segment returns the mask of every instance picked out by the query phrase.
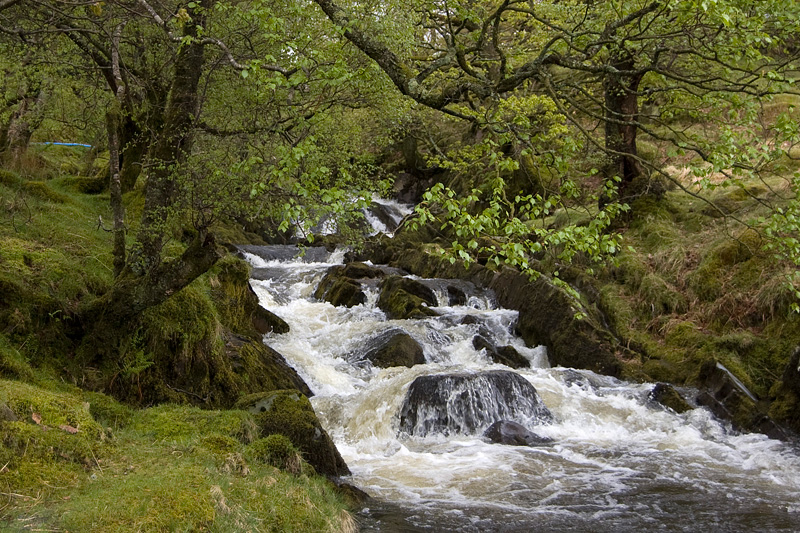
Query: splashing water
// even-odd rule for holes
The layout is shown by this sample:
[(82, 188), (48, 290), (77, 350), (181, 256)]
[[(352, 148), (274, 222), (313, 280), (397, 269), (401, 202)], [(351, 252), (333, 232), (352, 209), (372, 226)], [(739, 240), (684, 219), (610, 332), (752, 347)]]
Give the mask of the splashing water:
[[(250, 246), (247, 257), (254, 267), (252, 284), (263, 305), (289, 322), (292, 332), (264, 339), (287, 358), (314, 391), (313, 405), (352, 471), (352, 482), (375, 498), (359, 515), (363, 531), (615, 531), (800, 531), (800, 458), (790, 446), (757, 434), (737, 435), (700, 408), (679, 415), (647, 401), (653, 384), (633, 384), (585, 371), (548, 367), (545, 348), (529, 348), (512, 333), (516, 312), (496, 308), (491, 296), (473, 288), (466, 305), (448, 307), (446, 296), (439, 289), (439, 317), (389, 321), (375, 305), (377, 294), (369, 294), (367, 303), (348, 309), (313, 300), (312, 292), (328, 267), (342, 260), (323, 253), (300, 261), (287, 251), (267, 253)], [(510, 344), (531, 362), (531, 368), (513, 371), (535, 388), (553, 418), (551, 423), (528, 427), (554, 443), (534, 448), (490, 444), (475, 433), (426, 431), (424, 436), (411, 436), (400, 430), (400, 415), (409, 387), (416, 378), (440, 374), (466, 374), (509, 369), (491, 362), (484, 352), (475, 350), (471, 341), (481, 327), (489, 331), (497, 344)], [(381, 370), (352, 357), (373, 337), (392, 328), (402, 328), (422, 346), (427, 364)], [(478, 319), (461, 323), (466, 315)]]

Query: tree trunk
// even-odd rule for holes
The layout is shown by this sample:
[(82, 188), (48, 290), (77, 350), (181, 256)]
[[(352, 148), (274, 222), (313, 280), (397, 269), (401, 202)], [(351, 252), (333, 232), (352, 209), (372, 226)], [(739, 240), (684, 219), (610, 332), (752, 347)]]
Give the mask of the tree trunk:
[(114, 106), (107, 113), (107, 125), (109, 150), (110, 182), (109, 186), (111, 207), (113, 216), (113, 228), (114, 240), (112, 253), (113, 261), (113, 270), (115, 278), (119, 277), (126, 265), (126, 250), (124, 216), (124, 208), (122, 200), (122, 191), (119, 159), (120, 147), (119, 131), (120, 115), (119, 106)]
[(8, 129), (6, 143), (7, 147), (6, 158), (12, 168), (21, 168), (23, 161), (23, 157), (28, 148), (33, 133), (42, 122), (41, 110), (44, 103), (45, 94), (43, 89), (39, 87), (20, 101), (17, 109), (12, 115)]
[(637, 158), (636, 138), (638, 130), (638, 88), (644, 73), (635, 71), (634, 61), (628, 54), (612, 57), (612, 64), (619, 72), (607, 75), (604, 81), (605, 119), (605, 146), (612, 161), (606, 171), (608, 177), (618, 176), (621, 180), (619, 187), (619, 197), (625, 200), (632, 192), (630, 185), (641, 175), (642, 170)]
[(199, 105), (198, 87), (204, 61), (204, 45), (197, 39), (198, 27), (204, 26), (206, 13), (213, 0), (203, 0), (202, 5), (189, 11), (192, 22), (184, 25), (184, 39), (189, 42), (181, 46), (176, 58), (174, 77), (165, 113), (162, 133), (152, 147), (142, 222), (137, 239), (140, 244), (140, 264), (135, 266), (141, 272), (149, 270), (159, 264), (166, 229), (177, 191), (177, 175), (191, 148), (194, 138), (194, 125)]
[[(177, 194), (177, 173), (188, 154), (194, 138), (194, 125), (199, 103), (198, 88), (204, 60), (203, 45), (197, 38), (197, 29), (205, 24), (205, 14), (214, 0), (203, 0), (200, 6), (189, 11), (192, 22), (184, 26), (185, 41), (176, 56), (174, 76), (164, 118), (163, 130), (153, 147), (145, 194), (145, 203), (137, 246), (128, 255), (127, 262), (109, 292), (94, 302), (81, 313), (84, 324), (91, 324), (80, 350), (83, 356), (91, 360), (117, 354), (119, 341), (134, 329), (142, 312), (163, 302), (211, 268), (221, 256), (212, 235), (201, 227), (192, 242), (180, 257), (166, 261), (161, 258), (161, 251)], [(120, 126), (117, 122), (113, 129), (119, 133)]]
[(141, 130), (134, 119), (126, 112), (119, 123), (119, 130), (118, 134), (120, 143), (119, 160), (121, 189), (123, 193), (131, 191), (135, 186), (142, 169), (142, 164), (148, 148), (149, 144), (147, 137)]

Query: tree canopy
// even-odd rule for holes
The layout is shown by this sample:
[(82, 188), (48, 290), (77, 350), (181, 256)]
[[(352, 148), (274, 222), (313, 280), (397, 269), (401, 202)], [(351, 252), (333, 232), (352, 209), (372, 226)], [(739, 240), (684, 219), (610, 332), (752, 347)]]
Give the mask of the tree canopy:
[[(308, 230), (311, 220), (332, 216), (352, 230), (356, 211), (375, 192), (386, 188), (378, 155), (397, 140), (414, 138), (406, 159), (448, 176), (424, 195), (417, 224), (436, 221), (449, 238), (453, 259), (507, 262), (533, 274), (545, 270), (554, 273), (580, 256), (590, 263), (609, 259), (623, 246), (614, 224), (642, 198), (659, 196), (670, 185), (697, 196), (716, 186), (742, 186), (744, 179), (760, 179), (791, 167), (799, 129), (790, 108), (765, 120), (765, 103), (796, 91), (800, 5), (776, 0), (762, 2), (697, 0), (602, 1), (460, 0), (275, 2), (268, 0), (119, 0), (72, 2), (61, 0), (0, 0), (0, 45), (4, 50), (0, 148), (13, 165), (57, 102), (70, 109), (70, 119), (94, 145), (105, 134), (111, 156), (108, 171), (113, 220), (116, 283), (110, 293), (86, 311), (88, 317), (114, 316), (119, 322), (165, 300), (208, 269), (220, 257), (212, 229), (220, 220), (274, 233)], [(762, 222), (777, 251), (800, 262), (796, 241), (798, 201)], [(687, 185), (659, 159), (665, 153), (685, 161), (697, 183)], [(136, 188), (142, 195), (141, 216), (134, 222), (124, 212), (123, 194)], [(796, 174), (791, 191), (800, 193)]]

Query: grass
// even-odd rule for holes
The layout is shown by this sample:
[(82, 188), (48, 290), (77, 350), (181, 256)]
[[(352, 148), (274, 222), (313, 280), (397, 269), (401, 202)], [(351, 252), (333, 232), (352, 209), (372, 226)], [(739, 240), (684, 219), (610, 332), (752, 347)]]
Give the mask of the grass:
[[(6, 465), (0, 477), (0, 528), (81, 531), (121, 532), (126, 531), (354, 531), (355, 525), (341, 496), (325, 478), (306, 474), (314, 469), (300, 467), (296, 450), (294, 462), (282, 470), (250, 453), (248, 444), (254, 438), (252, 415), (243, 411), (205, 411), (189, 406), (167, 405), (133, 412), (129, 421), (116, 429), (105, 428), (91, 416), (92, 406), (83, 402), (80, 393), (54, 393), (46, 389), (4, 380), (0, 384), (0, 406), (8, 406), (21, 420), (0, 424), (6, 452), (2, 458)], [(114, 400), (94, 393), (93, 403), (103, 403), (106, 413)], [(292, 451), (291, 444), (269, 448), (272, 454)], [(74, 434), (56, 428), (67, 423), (80, 430)], [(39, 424), (29, 418), (34, 412), (42, 418)], [(119, 404), (113, 410), (126, 409)]]

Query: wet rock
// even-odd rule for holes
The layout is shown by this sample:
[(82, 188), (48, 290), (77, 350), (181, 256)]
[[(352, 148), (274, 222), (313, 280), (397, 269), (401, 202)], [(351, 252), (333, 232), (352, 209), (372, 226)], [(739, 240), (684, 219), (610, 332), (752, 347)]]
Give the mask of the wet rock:
[(743, 385), (728, 369), (718, 362), (710, 361), (701, 368), (699, 380), (702, 391), (697, 398), (697, 403), (708, 408), (719, 418), (730, 421), (735, 429), (742, 431), (756, 431), (777, 439), (785, 439), (787, 434), (767, 415), (758, 398)]
[(518, 352), (516, 349), (509, 345), (503, 346), (497, 346), (492, 343), (484, 336), (480, 335), (476, 335), (473, 339), (473, 347), (477, 350), (484, 350), (489, 358), (496, 363), (505, 365), (512, 368), (530, 368), (530, 361)]
[(420, 276), (464, 279), (480, 287), (492, 290), (501, 306), (519, 311), (517, 330), (529, 347), (546, 345), (551, 365), (592, 370), (597, 373), (618, 377), (622, 374), (623, 360), (638, 357), (626, 347), (606, 324), (601, 312), (593, 307), (583, 305), (543, 275), (533, 282), (523, 274), (510, 268), (504, 268), (497, 272), (492, 271), (481, 265), (473, 263), (468, 270), (458, 263), (453, 265), (418, 246), (414, 248), (397, 250), (392, 257), (382, 257), (390, 260), (392, 264)]
[(781, 381), (775, 387), (775, 391), (776, 397), (770, 408), (769, 412), (770, 416), (797, 434), (800, 434), (800, 346), (795, 348), (784, 370)]
[(371, 361), (373, 365), (382, 368), (401, 366), (411, 367), (417, 364), (425, 364), (425, 359), (422, 346), (407, 333), (398, 329), (392, 329), (367, 342), (367, 350), (362, 358)]
[(449, 306), (464, 306), (467, 304), (468, 300), (466, 292), (457, 287), (451, 285), (447, 285), (447, 290)]
[(315, 293), (315, 297), (328, 302), (335, 306), (355, 307), (354, 306), (366, 303), (367, 299), (366, 294), (359, 283), (353, 280), (347, 279), (338, 279), (325, 284), (321, 283), (318, 289)]
[(225, 342), (224, 349), (228, 361), (238, 380), (247, 379), (247, 387), (241, 387), (239, 391), (295, 389), (309, 397), (313, 395), (309, 387), (299, 375), (294, 368), (287, 363), (282, 355), (262, 342), (228, 332), (223, 338)]
[(342, 483), (340, 482), (335, 485), (337, 493), (345, 499), (349, 507), (354, 508), (372, 500), (368, 493), (353, 485), (348, 483)]
[(386, 276), (386, 272), (381, 268), (369, 265), (362, 262), (352, 262), (345, 265), (341, 268), (341, 274), (346, 277), (352, 279), (371, 279), (382, 278)]
[(318, 473), (328, 476), (341, 476), (351, 474), (349, 469), (329, 435), (321, 425), (307, 397), (295, 390), (281, 390), (249, 395), (240, 399), (236, 404), (236, 408), (249, 411), (254, 414), (262, 438), (278, 433), (288, 437), (302, 453), (304, 458)]
[(649, 401), (657, 403), (674, 411), (679, 414), (691, 410), (692, 407), (671, 384), (664, 383), (657, 383), (647, 397)]
[(397, 205), (390, 203), (384, 203), (373, 201), (368, 208), (369, 213), (377, 219), (385, 227), (387, 232), (394, 232), (398, 227), (405, 215), (401, 208)]
[(589, 391), (598, 390), (598, 384), (594, 382), (585, 375), (573, 369), (565, 369), (560, 372), (563, 383), (568, 386), (576, 386), (584, 390)]
[(427, 306), (437, 305), (437, 299), (432, 290), (416, 280), (399, 276), (390, 276), (383, 281), (380, 288), (380, 295), (377, 306), (384, 311), (389, 319), (417, 319), (439, 315)]
[(326, 301), (335, 306), (341, 306), (352, 307), (366, 302), (366, 294), (360, 280), (380, 278), (386, 275), (381, 269), (357, 262), (344, 265), (337, 265), (329, 269), (319, 284), (314, 294), (315, 298)]
[(537, 435), (518, 423), (506, 420), (494, 422), (482, 435), (493, 443), (520, 446), (539, 446), (552, 443), (554, 439)]
[(433, 433), (470, 435), (481, 432), (497, 420), (516, 420), (527, 423), (547, 423), (552, 421), (552, 415), (542, 402), (533, 385), (518, 374), (508, 371), (489, 371), (491, 372), (429, 375), (416, 378), (410, 386), (400, 414), (400, 431), (414, 436), (425, 436)]
[(216, 277), (217, 283), (212, 286), (212, 294), (215, 305), (220, 312), (223, 323), (235, 332), (255, 336), (272, 332), (277, 333), (288, 333), (289, 325), (282, 319), (261, 306), (257, 295), (249, 283), (250, 267), (242, 260), (229, 256), (222, 260), (216, 267), (219, 271)]
[(260, 306), (254, 310), (251, 318), (253, 326), (258, 333), (262, 335), (269, 333), (281, 334), (288, 333), (290, 330), (288, 323), (280, 317)]

